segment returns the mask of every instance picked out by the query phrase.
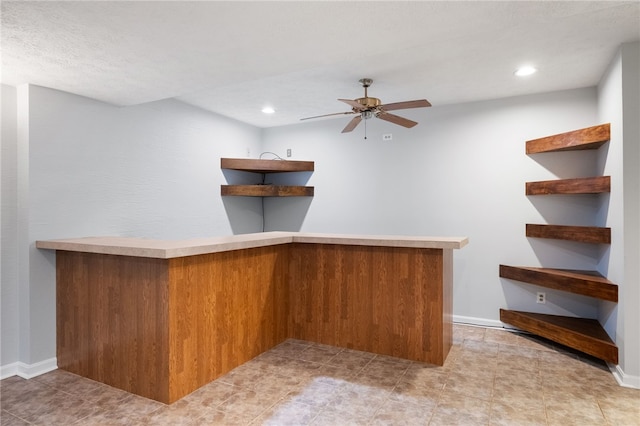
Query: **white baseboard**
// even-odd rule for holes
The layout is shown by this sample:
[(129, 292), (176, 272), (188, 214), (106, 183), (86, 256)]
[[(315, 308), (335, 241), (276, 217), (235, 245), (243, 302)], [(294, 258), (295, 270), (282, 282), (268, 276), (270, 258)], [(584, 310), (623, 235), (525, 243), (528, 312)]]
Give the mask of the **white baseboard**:
[(17, 375), (25, 379), (29, 379), (51, 371), (57, 369), (57, 359), (56, 357), (33, 364), (26, 364), (22, 362), (16, 362), (4, 366), (0, 366), (0, 379), (3, 379)]
[(491, 320), (483, 318), (472, 317), (456, 315), (453, 315), (453, 322), (457, 324), (471, 325), (476, 326), (496, 328), (500, 328), (514, 330), (517, 329), (504, 323), (498, 320)]
[(607, 363), (610, 370), (616, 380), (620, 386), (638, 389), (640, 389), (640, 376), (634, 376), (627, 374), (621, 369), (619, 365)]

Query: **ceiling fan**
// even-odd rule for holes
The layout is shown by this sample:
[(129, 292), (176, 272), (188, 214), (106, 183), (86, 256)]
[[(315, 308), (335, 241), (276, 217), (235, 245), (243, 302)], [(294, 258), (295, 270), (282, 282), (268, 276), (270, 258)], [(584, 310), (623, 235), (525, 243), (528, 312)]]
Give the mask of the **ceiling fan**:
[(315, 116), (300, 119), (305, 120), (338, 115), (347, 115), (358, 114), (347, 125), (342, 131), (343, 134), (354, 130), (362, 120), (366, 120), (375, 117), (410, 129), (419, 123), (388, 112), (396, 110), (414, 108), (430, 107), (431, 105), (426, 99), (383, 104), (379, 98), (368, 97), (368, 88), (374, 82), (369, 77), (358, 80), (364, 88), (364, 97), (352, 100), (348, 99), (337, 99), (352, 107), (352, 111)]

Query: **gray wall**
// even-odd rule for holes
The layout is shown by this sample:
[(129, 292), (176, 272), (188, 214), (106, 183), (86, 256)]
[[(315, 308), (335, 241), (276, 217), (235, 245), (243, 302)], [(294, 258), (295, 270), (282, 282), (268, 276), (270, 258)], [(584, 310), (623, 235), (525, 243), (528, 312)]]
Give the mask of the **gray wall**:
[[(19, 362), (30, 365), (55, 357), (55, 256), (53, 252), (35, 249), (35, 240), (100, 235), (115, 235), (167, 239), (178, 239), (261, 231), (262, 217), (259, 199), (240, 200), (226, 205), (219, 196), (220, 186), (226, 182), (220, 167), (220, 158), (245, 156), (247, 149), (257, 153), (261, 144), (259, 129), (174, 101), (164, 101), (134, 107), (120, 108), (86, 98), (41, 87), (24, 85), (17, 89), (18, 126), (15, 194), (7, 193), (16, 202), (15, 215), (3, 215), (3, 228), (17, 229), (17, 241), (9, 240), (6, 252), (3, 240), (2, 262), (17, 265), (18, 281), (11, 277), (2, 280), (3, 302), (2, 367), (15, 360), (17, 335), (19, 339)], [(19, 312), (5, 308), (5, 292), (15, 299), (17, 289)], [(17, 251), (17, 261), (11, 257), (12, 245)], [(3, 268), (4, 273), (11, 274), (11, 268)], [(15, 237), (7, 231), (7, 239)]]
[[(418, 126), (408, 130), (379, 120), (369, 120), (366, 141), (362, 125), (349, 135), (340, 133), (348, 118), (264, 130), (264, 149), (282, 154), (290, 147), (296, 158), (314, 160), (316, 169), (307, 182), (315, 187), (315, 195), (308, 206), (299, 200), (267, 199), (267, 229), (318, 232), (452, 236), (469, 236), (469, 246), (454, 252), (454, 312), (457, 320), (499, 326), (499, 308), (596, 318), (598, 306), (596, 300), (498, 278), (498, 264), (504, 264), (586, 269), (596, 269), (600, 249), (583, 244), (525, 238), (525, 223), (546, 223), (588, 225), (594, 222), (601, 204), (598, 197), (527, 197), (524, 193), (525, 182), (592, 175), (597, 164), (595, 151), (585, 151), (529, 156), (525, 155), (525, 141), (597, 124), (596, 90), (591, 88), (491, 101), (402, 111), (402, 115), (419, 122)], [(547, 292), (547, 304), (535, 304), (537, 290)], [(382, 141), (382, 134), (393, 134), (392, 142)]]
[(16, 88), (10, 86), (2, 85), (0, 89), (2, 104), (0, 164), (1, 177), (0, 224), (0, 251), (1, 255), (0, 270), (0, 280), (2, 284), (0, 288), (0, 334), (2, 338), (0, 342), (0, 366), (11, 364), (19, 360), (18, 345), (19, 334), (17, 329), (19, 312), (18, 305), (17, 246), (18, 237), (16, 225), (17, 215), (17, 122)]
[(612, 122), (611, 140), (606, 149), (600, 153), (599, 166), (608, 175), (612, 176), (612, 187), (608, 209), (602, 212), (603, 220), (612, 230), (612, 245), (601, 261), (598, 269), (619, 286), (619, 301), (617, 305), (603, 302), (600, 307), (600, 320), (615, 339), (620, 349), (620, 373), (625, 381), (629, 381), (640, 388), (640, 295), (640, 127), (640, 42), (623, 45), (598, 85), (599, 115), (602, 122)]

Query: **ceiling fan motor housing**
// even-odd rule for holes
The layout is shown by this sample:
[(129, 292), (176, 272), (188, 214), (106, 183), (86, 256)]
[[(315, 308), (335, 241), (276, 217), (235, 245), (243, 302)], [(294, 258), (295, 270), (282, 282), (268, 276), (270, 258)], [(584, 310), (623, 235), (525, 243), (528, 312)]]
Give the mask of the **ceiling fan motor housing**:
[(379, 106), (382, 104), (381, 100), (377, 98), (367, 97), (362, 97), (364, 98), (359, 98), (354, 100), (363, 106), (363, 107), (368, 108), (374, 108)]

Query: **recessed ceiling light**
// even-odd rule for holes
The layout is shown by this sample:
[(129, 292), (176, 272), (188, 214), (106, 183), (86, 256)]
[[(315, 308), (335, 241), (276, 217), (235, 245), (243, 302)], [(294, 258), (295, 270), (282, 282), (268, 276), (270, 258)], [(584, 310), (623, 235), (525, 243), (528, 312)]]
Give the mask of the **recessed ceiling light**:
[(269, 106), (264, 106), (266, 107), (262, 108), (262, 112), (266, 114), (271, 114), (275, 113), (275, 109), (274, 108)]
[(537, 69), (531, 66), (523, 66), (515, 71), (514, 73), (515, 75), (520, 77), (527, 76), (531, 75), (537, 72)]

